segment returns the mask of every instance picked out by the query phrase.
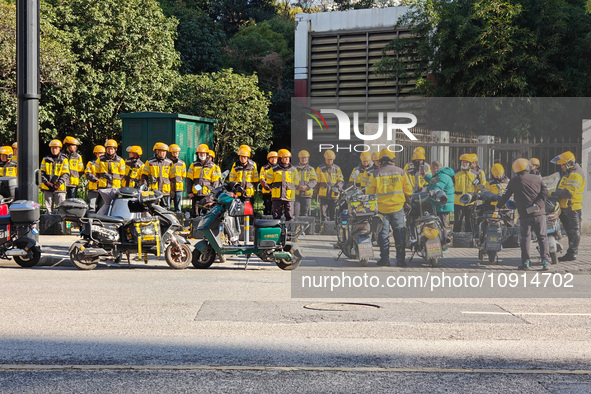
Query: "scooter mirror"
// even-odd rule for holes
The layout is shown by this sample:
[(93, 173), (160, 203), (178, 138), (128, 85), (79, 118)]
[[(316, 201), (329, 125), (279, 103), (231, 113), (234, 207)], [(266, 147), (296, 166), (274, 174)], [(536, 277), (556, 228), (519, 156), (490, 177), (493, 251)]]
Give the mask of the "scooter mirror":
[(355, 180), (359, 177), (360, 173), (358, 169), (355, 169), (351, 175), (351, 179), (352, 178)]
[(229, 170), (226, 170), (221, 174), (220, 183), (224, 183), (229, 174)]
[(468, 193), (464, 194), (460, 197), (459, 202), (462, 204), (468, 204), (470, 203), (472, 199), (472, 195)]

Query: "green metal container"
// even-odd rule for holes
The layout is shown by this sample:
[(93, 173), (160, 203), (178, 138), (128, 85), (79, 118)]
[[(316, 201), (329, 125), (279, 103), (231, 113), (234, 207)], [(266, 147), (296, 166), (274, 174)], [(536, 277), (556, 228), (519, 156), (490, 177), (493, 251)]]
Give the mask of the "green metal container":
[(143, 153), (141, 159), (145, 162), (153, 157), (153, 147), (156, 142), (162, 142), (169, 145), (176, 144), (180, 146), (181, 150), (179, 157), (186, 163), (188, 168), (195, 159), (195, 151), (198, 145), (204, 143), (212, 148), (213, 138), (213, 127), (217, 120), (194, 116), (181, 114), (153, 112), (139, 112), (134, 113), (119, 114), (118, 117), (122, 119), (122, 145), (118, 152), (124, 159), (128, 156), (125, 150), (128, 146), (137, 145), (142, 147)]
[(264, 247), (268, 247), (269, 244), (268, 241), (273, 241), (276, 245), (280, 243), (281, 229), (278, 225), (277, 227), (265, 227), (256, 229), (256, 246), (264, 248)]

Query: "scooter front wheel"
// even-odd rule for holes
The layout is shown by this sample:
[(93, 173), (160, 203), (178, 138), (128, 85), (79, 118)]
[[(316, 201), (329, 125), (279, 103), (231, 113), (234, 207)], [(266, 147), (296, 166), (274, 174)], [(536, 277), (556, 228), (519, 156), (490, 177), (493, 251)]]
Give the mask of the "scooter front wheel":
[(216, 254), (213, 248), (209, 244), (205, 252), (206, 253), (201, 253), (198, 249), (194, 249), (192, 259), (192, 263), (195, 268), (200, 269), (204, 269), (208, 268), (212, 265), (216, 258)]
[(176, 269), (184, 269), (188, 267), (192, 260), (192, 253), (188, 244), (180, 244), (176, 245), (172, 243), (165, 249), (165, 259), (167, 263), (171, 268)]

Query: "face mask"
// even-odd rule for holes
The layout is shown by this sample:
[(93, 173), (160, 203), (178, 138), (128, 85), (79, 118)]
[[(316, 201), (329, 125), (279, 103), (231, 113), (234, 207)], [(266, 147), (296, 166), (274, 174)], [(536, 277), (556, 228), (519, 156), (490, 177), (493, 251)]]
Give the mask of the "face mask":
[(464, 170), (468, 170), (470, 168), (469, 164), (468, 166), (461, 166), (461, 169)]
[(199, 153), (201, 154), (198, 154), (198, 156), (201, 161), (205, 161), (207, 157), (207, 154), (203, 153)]

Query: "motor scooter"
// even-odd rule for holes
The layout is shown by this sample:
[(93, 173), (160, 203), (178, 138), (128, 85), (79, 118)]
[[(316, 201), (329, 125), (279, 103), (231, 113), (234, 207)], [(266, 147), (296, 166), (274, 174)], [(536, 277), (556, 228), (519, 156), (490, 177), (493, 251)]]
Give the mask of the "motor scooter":
[(410, 200), (410, 210), (407, 215), (407, 233), (409, 238), (407, 245), (413, 252), (409, 262), (411, 262), (416, 253), (434, 267), (438, 266), (438, 259), (443, 256), (442, 244), (444, 244), (441, 220), (436, 215), (436, 210), (434, 204), (438, 204), (443, 205), (447, 203), (447, 196), (443, 190), (432, 190), (423, 192), (413, 193)]
[[(374, 253), (371, 239), (372, 219), (377, 213), (377, 197), (374, 195), (365, 195), (362, 189), (356, 187), (356, 183), (354, 182), (352, 186), (342, 191), (336, 203), (336, 215), (337, 243), (333, 246), (340, 250), (337, 261), (343, 253), (347, 258), (359, 260), (361, 266), (367, 266), (370, 259), (374, 258)], [(359, 171), (355, 170), (351, 176), (355, 180), (359, 175)]]
[(506, 204), (506, 208), (500, 208), (495, 213), (495, 207), (494, 202), (498, 201), (500, 196), (484, 189), (480, 189), (484, 191), (463, 194), (459, 201), (463, 204), (468, 204), (472, 202), (476, 202), (472, 217), (474, 246), (479, 249), (479, 260), (484, 262), (484, 257), (488, 255), (488, 264), (494, 264), (498, 262), (498, 252), (503, 249), (503, 243), (512, 236), (508, 230), (513, 220), (514, 214), (516, 207), (513, 200), (509, 200)]
[(38, 234), (37, 224), (40, 218), (40, 208), (38, 203), (31, 201), (19, 200), (13, 202), (13, 197), (5, 198), (0, 198), (0, 258), (5, 259), (9, 259), (12, 257), (17, 264), (22, 267), (33, 267), (39, 262), (41, 255), (41, 248), (38, 242), (34, 238), (29, 236)]
[(192, 255), (189, 242), (182, 235), (184, 229), (174, 213), (158, 204), (163, 194), (158, 191), (150, 191), (143, 185), (139, 190), (127, 187), (119, 189), (119, 197), (113, 200), (109, 209), (109, 215), (100, 215), (89, 211), (86, 202), (80, 199), (69, 199), (59, 204), (58, 210), (65, 220), (80, 222), (82, 240), (76, 242), (69, 248), (70, 260), (74, 266), (83, 270), (91, 270), (97, 266), (102, 257), (119, 263), (124, 252), (127, 256), (128, 264), (130, 264), (130, 253), (137, 253), (139, 259), (147, 263), (147, 254), (152, 253), (160, 257), (162, 249), (168, 266), (177, 269), (185, 268), (191, 263)]
[(292, 222), (283, 222), (279, 220), (254, 220), (254, 245), (247, 245), (248, 237), (245, 236), (245, 244), (226, 245), (221, 239), (224, 234), (223, 223), (226, 211), (230, 218), (249, 216), (253, 214), (252, 204), (242, 201), (236, 197), (236, 193), (245, 193), (241, 186), (235, 182), (231, 182), (223, 186), (216, 188), (212, 193), (215, 204), (210, 210), (200, 221), (197, 229), (203, 232), (205, 239), (200, 241), (194, 246), (192, 263), (196, 268), (203, 269), (210, 267), (213, 263), (217, 255), (246, 255), (245, 269), (252, 254), (256, 255), (263, 261), (274, 262), (280, 268), (284, 270), (292, 270), (298, 267), (303, 256), (294, 245), (298, 237), (306, 230), (307, 226), (299, 223), (292, 231)]

